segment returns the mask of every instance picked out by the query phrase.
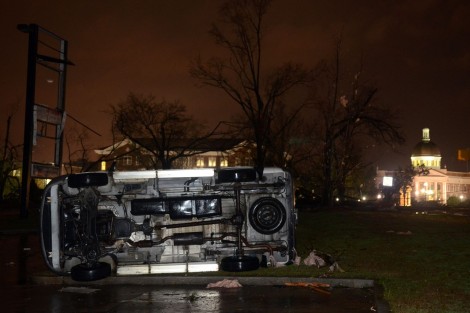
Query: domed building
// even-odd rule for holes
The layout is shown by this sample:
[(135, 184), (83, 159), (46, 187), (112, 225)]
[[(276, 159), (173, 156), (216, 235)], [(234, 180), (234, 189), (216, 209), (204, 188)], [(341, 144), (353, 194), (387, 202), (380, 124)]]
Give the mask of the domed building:
[(414, 168), (424, 165), (430, 172), (426, 175), (418, 175), (413, 178), (413, 186), (411, 196), (414, 202), (427, 201), (435, 201), (446, 205), (449, 198), (453, 198), (457, 201), (464, 201), (470, 197), (470, 172), (462, 172), (448, 171), (445, 167), (441, 169), (441, 155), (439, 147), (435, 143), (430, 140), (430, 133), (429, 128), (422, 129), (422, 138), (421, 142), (417, 143), (412, 151), (411, 162)]
[(441, 155), (440, 150), (436, 144), (430, 140), (430, 132), (429, 128), (424, 128), (422, 132), (422, 141), (415, 145), (412, 151), (411, 160), (413, 167), (417, 167), (423, 165), (427, 168), (432, 169), (441, 169)]
[[(416, 175), (413, 179), (412, 187), (407, 190), (405, 194), (401, 190), (400, 201), (400, 206), (409, 206), (414, 203), (426, 201), (433, 201), (443, 204), (447, 204), (450, 198), (455, 203), (459, 201), (465, 201), (470, 199), (470, 172), (465, 172), (449, 171), (445, 166), (441, 169), (441, 160), (442, 158), (440, 150), (437, 144), (431, 141), (429, 128), (422, 129), (422, 139), (414, 147), (411, 154), (411, 163), (414, 168), (423, 166), (430, 172), (426, 175)], [(393, 181), (396, 171), (377, 170), (376, 184), (380, 190), (384, 186), (392, 186), (392, 182), (385, 184), (386, 178)]]

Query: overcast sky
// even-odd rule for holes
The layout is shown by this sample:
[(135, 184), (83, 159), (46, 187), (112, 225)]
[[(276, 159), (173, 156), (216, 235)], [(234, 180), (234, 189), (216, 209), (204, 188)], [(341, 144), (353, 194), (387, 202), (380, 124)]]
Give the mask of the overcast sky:
[[(215, 46), (207, 31), (216, 19), (221, 0), (164, 0), (48, 1), (0, 0), (0, 36), (2, 43), (0, 62), (0, 119), (0, 134), (4, 139), (6, 115), (16, 103), (23, 109), (25, 100), (28, 36), (17, 30), (17, 24), (36, 24), (66, 39), (69, 44), (69, 57), (75, 65), (68, 68), (66, 98), (66, 111), (102, 135), (89, 137), (100, 146), (110, 143), (110, 118), (106, 110), (126, 97), (129, 92), (148, 94), (169, 100), (180, 100), (198, 119), (228, 120), (239, 109), (217, 90), (197, 87), (188, 74), (190, 60), (199, 54), (208, 57), (215, 55)], [(333, 56), (335, 39), (342, 33), (344, 52), (352, 59), (362, 56), (364, 60), (364, 75), (378, 86), (377, 100), (392, 108), (400, 111), (400, 121), (408, 141), (397, 154), (382, 150), (378, 166), (393, 169), (408, 163), (412, 148), (421, 138), (421, 128), (430, 127), (432, 139), (441, 149), (444, 164), (450, 169), (463, 169), (465, 165), (456, 160), (457, 148), (470, 147), (470, 1), (421, 0), (417, 1), (357, 0), (346, 1), (275, 0), (268, 14), (268, 32), (265, 51), (269, 51), (269, 59), (281, 63), (291, 61), (313, 66), (322, 59)], [(14, 139), (16, 143), (22, 143), (23, 114), (21, 110), (14, 115)], [(48, 77), (44, 74), (41, 88), (52, 88), (53, 83), (47, 83)]]

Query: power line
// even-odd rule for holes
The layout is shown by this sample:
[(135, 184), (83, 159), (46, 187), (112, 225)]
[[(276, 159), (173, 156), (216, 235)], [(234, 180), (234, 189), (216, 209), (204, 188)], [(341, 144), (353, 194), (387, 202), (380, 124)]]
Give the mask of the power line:
[(101, 134), (100, 134), (88, 126), (81, 122), (77, 119), (72, 116), (73, 115), (67, 114), (67, 116), (71, 118), (73, 120), (79, 124), (92, 132), (101, 137)]

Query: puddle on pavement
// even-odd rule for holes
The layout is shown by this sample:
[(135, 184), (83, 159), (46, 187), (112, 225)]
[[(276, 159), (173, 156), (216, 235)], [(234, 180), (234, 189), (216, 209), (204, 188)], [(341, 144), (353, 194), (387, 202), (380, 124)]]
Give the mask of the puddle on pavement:
[(193, 288), (181, 289), (151, 290), (123, 303), (116, 312), (144, 312), (150, 306), (159, 312), (252, 312), (256, 313), (277, 312), (368, 312), (373, 305), (373, 294), (367, 290), (345, 288), (333, 289), (330, 295), (319, 294), (310, 289), (292, 287), (258, 286), (245, 286), (237, 289), (197, 289)]

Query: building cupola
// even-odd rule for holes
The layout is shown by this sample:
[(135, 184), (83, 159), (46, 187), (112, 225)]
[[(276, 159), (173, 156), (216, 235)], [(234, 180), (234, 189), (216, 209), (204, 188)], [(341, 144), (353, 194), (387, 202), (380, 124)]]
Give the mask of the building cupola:
[(430, 140), (430, 132), (429, 128), (423, 128), (422, 133), (422, 139), (413, 149), (411, 157), (412, 166), (417, 167), (423, 165), (428, 168), (439, 169), (441, 168), (441, 155), (440, 150), (436, 144)]

